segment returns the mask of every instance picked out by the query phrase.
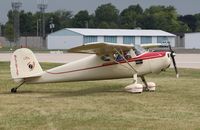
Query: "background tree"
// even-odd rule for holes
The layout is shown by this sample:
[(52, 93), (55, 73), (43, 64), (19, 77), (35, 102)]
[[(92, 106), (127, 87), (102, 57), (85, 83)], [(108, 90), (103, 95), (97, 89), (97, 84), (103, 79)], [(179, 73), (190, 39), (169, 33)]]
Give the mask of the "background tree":
[(119, 12), (118, 8), (117, 10), (115, 6), (110, 3), (109, 4), (105, 4), (98, 7), (95, 11), (95, 19), (96, 27), (99, 28), (117, 28), (118, 26), (118, 20)]
[(87, 10), (82, 10), (84, 11), (80, 11), (73, 17), (72, 22), (72, 26), (76, 28), (87, 28), (90, 20), (90, 18), (89, 14)]
[(179, 32), (180, 30), (185, 31), (189, 30), (186, 27), (188, 26), (180, 26), (184, 24), (179, 21), (178, 20), (178, 15), (175, 8), (172, 6), (164, 7), (166, 6), (151, 6), (151, 7), (145, 10), (143, 19), (140, 19), (140, 20), (142, 27), (142, 28), (151, 29), (159, 29), (164, 30), (170, 32)]
[[(72, 28), (70, 27), (79, 28), (85, 28), (87, 23), (90, 28), (120, 28), (133, 29), (139, 27), (143, 29), (159, 29), (170, 32), (174, 33), (179, 32), (193, 32), (200, 31), (200, 14), (180, 16), (177, 14), (176, 9), (172, 6), (152, 6), (148, 8), (144, 11), (139, 4), (135, 5), (132, 5), (125, 9), (121, 11), (119, 16), (119, 11), (115, 6), (110, 3), (104, 4), (96, 8), (94, 14), (90, 15), (87, 10), (83, 10), (78, 12), (77, 14), (73, 15), (71, 11), (62, 10), (58, 10), (54, 12), (45, 13), (45, 24), (46, 34), (50, 33), (51, 31), (49, 26), (52, 21), (55, 26), (53, 32), (64, 28)], [(20, 13), (20, 31), (22, 35), (29, 35), (36, 36), (37, 32), (41, 35), (42, 26), (41, 13), (39, 12), (34, 13), (22, 11)], [(8, 39), (12, 40), (13, 34), (13, 13), (11, 9), (7, 14), (8, 20), (5, 25), (3, 30), (3, 34), (5, 34)]]
[(46, 16), (46, 32), (49, 33), (50, 33), (49, 23), (52, 19), (52, 23), (53, 22), (55, 26), (54, 31), (56, 31), (64, 28), (71, 27), (72, 27), (72, 16), (73, 16), (71, 11), (62, 10), (58, 10), (56, 11), (51, 13), (47, 13), (45, 14)]
[(196, 29), (197, 20), (196, 17), (193, 15), (187, 15), (183, 16), (180, 16), (178, 19), (184, 23), (188, 25), (188, 26), (191, 30), (193, 33)]
[(14, 31), (13, 24), (9, 23), (8, 22), (5, 26), (5, 30), (4, 31), (6, 32), (4, 32), (6, 39), (10, 41), (11, 42), (15, 41), (14, 40)]
[(123, 10), (120, 14), (120, 24), (121, 28), (124, 28), (133, 29), (140, 26), (140, 23), (137, 21), (142, 17), (143, 13), (143, 10), (139, 4), (135, 5), (132, 5), (128, 7), (129, 8)]
[(14, 41), (14, 28), (12, 27), (14, 27), (13, 23), (14, 25), (13, 18), (13, 14), (12, 10), (10, 10), (7, 15), (8, 19), (7, 23), (5, 25), (4, 34), (7, 40), (11, 41), (10, 42)]
[(194, 15), (196, 20), (195, 28), (195, 32), (200, 32), (200, 13), (198, 13)]
[(22, 36), (25, 35), (31, 35), (36, 34), (36, 30), (34, 30), (34, 25), (35, 21), (34, 23), (35, 20), (32, 13), (30, 12), (24, 13), (26, 12), (22, 11), (20, 13), (20, 32)]

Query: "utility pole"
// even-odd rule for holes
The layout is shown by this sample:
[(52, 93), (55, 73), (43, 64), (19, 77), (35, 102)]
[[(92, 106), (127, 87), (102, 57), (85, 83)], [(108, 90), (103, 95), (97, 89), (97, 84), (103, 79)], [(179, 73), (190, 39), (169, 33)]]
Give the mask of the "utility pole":
[(20, 19), (19, 12), (20, 8), (22, 5), (23, 4), (19, 1), (15, 0), (11, 3), (12, 6), (14, 18), (14, 25), (13, 23), (14, 31), (14, 40), (15, 46), (18, 46), (19, 48), (19, 44), (20, 30)]
[(42, 19), (37, 19), (37, 37), (40, 36), (39, 29), (40, 31), (39, 26), (41, 23), (40, 24), (41, 20)]
[(2, 30), (1, 27), (2, 29), (2, 24), (0, 22), (0, 36), (2, 36)]
[(45, 10), (47, 7), (47, 0), (38, 0), (38, 2), (37, 6), (40, 11), (41, 15), (42, 25), (42, 37), (43, 45), (42, 45), (44, 49), (46, 47), (45, 40), (46, 35), (45, 30)]

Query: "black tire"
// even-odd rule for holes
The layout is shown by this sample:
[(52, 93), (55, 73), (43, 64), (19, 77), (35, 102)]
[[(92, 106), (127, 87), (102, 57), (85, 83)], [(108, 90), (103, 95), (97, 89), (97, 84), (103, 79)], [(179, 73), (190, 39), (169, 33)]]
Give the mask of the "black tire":
[(11, 91), (11, 93), (16, 93), (17, 91), (17, 89), (16, 88), (12, 88)]

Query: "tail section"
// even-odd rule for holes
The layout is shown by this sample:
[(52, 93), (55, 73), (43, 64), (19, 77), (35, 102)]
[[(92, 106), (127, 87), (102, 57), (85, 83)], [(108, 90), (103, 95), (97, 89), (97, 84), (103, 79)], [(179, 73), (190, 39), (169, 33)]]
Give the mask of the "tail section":
[(13, 79), (22, 80), (25, 78), (36, 77), (41, 76), (41, 74), (43, 71), (39, 63), (34, 55), (32, 51), (26, 48), (22, 48), (17, 50), (12, 54), (10, 64), (10, 68), (11, 74)]

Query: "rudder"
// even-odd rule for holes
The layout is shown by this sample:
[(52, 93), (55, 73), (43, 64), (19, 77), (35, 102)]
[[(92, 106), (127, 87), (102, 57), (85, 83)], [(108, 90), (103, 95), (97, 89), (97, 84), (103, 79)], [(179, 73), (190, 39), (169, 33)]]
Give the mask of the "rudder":
[(10, 68), (11, 74), (13, 79), (22, 79), (32, 77), (36, 77), (41, 76), (41, 74), (43, 71), (40, 65), (35, 56), (31, 50), (26, 48), (20, 48), (22, 49), (18, 49), (12, 54), (10, 62)]

